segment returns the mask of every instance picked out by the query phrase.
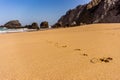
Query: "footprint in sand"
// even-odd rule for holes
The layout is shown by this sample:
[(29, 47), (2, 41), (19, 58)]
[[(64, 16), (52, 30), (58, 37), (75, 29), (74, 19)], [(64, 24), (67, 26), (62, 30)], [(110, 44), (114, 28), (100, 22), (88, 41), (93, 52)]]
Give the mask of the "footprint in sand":
[(88, 54), (84, 54), (86, 53), (82, 54), (84, 56), (88, 56)]
[(57, 42), (49, 41), (47, 41), (47, 43), (52, 44), (56, 47), (59, 48), (67, 48), (69, 46), (67, 45), (63, 45)]
[(83, 54), (82, 49), (74, 49), (74, 51), (79, 52), (80, 55), (83, 56), (87, 56), (89, 55), (84, 53)]
[(112, 61), (114, 59), (110, 57), (104, 57), (102, 58), (94, 58), (89, 61), (92, 63), (108, 63)]
[(68, 46), (67, 45), (63, 45), (59, 43), (55, 43), (55, 46), (58, 48), (67, 48)]
[(81, 51), (81, 49), (73, 49), (76, 51)]
[(66, 48), (67, 46), (68, 45), (64, 45), (60, 47)]

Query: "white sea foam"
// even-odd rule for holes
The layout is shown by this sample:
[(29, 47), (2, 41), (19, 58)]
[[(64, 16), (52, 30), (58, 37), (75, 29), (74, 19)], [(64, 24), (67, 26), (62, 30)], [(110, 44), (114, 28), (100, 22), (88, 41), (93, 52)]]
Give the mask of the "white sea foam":
[(35, 31), (35, 29), (29, 29), (25, 28), (17, 29), (10, 29), (4, 28), (0, 28), (0, 32), (1, 34), (4, 33), (13, 33), (20, 32), (24, 32)]

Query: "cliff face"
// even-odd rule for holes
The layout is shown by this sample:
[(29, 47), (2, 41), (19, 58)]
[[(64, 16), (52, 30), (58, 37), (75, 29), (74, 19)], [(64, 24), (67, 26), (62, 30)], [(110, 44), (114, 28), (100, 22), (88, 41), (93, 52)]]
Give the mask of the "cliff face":
[(65, 15), (60, 18), (57, 23), (61, 24), (63, 26), (71, 26), (85, 24), (100, 23), (119, 23), (120, 21), (120, 1), (118, 0), (93, 0), (89, 3), (84, 5), (80, 5), (78, 6), (74, 9), (67, 11)]

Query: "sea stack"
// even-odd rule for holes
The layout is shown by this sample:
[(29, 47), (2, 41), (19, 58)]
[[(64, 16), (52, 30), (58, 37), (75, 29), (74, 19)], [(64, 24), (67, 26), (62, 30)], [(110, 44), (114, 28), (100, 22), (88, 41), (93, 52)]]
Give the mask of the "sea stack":
[(20, 24), (19, 20), (12, 20), (8, 22), (4, 25), (4, 27), (9, 28), (20, 28), (21, 26), (21, 22)]
[(41, 21), (40, 28), (49, 28), (49, 23), (47, 21), (43, 21), (42, 23)]
[(31, 29), (35, 29), (39, 30), (39, 27), (37, 23), (35, 21), (34, 23), (32, 23), (31, 27), (33, 28)]
[(30, 25), (26, 25), (25, 28), (31, 29), (35, 29), (39, 30), (40, 29), (38, 25), (38, 23), (34, 22)]

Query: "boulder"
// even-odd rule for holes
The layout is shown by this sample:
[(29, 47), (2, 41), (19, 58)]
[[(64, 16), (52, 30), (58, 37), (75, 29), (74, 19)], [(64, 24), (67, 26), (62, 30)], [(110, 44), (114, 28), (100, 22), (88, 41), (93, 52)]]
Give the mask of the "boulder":
[(4, 26), (4, 27), (9, 28), (20, 28), (21, 26), (21, 22), (20, 24), (19, 20), (14, 20), (7, 22)]
[(34, 23), (32, 23), (31, 27), (33, 28), (31, 29), (35, 29), (39, 30), (39, 27), (37, 23), (35, 21)]
[(40, 28), (49, 28), (49, 23), (46, 21), (42, 22), (41, 21)]
[(26, 25), (25, 27), (29, 29), (35, 29), (39, 30), (39, 27), (37, 23), (35, 22), (34, 22), (30, 25)]
[(62, 27), (62, 24), (61, 23), (57, 23), (53, 25), (52, 28), (57, 28)]

